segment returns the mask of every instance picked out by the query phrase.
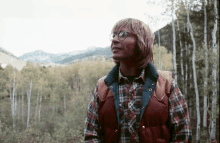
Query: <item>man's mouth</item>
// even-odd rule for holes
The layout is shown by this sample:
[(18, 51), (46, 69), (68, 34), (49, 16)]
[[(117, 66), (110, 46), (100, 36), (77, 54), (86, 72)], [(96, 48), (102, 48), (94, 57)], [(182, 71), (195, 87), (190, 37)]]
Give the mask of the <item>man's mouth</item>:
[(113, 48), (113, 50), (111, 51), (115, 52), (121, 50), (121, 48)]

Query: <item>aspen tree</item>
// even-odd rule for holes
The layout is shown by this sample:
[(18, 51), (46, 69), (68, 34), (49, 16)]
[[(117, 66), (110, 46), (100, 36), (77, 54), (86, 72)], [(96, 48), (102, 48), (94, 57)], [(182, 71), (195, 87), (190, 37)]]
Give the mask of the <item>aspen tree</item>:
[(212, 43), (214, 59), (213, 69), (212, 71), (213, 79), (212, 84), (214, 88), (212, 98), (212, 111), (211, 126), (211, 130), (210, 139), (216, 139), (216, 118), (215, 113), (217, 109), (216, 107), (217, 97), (217, 86), (216, 79), (217, 75), (216, 77), (217, 71), (217, 45), (216, 40), (217, 24), (218, 15), (217, 6), (217, 0), (214, 0), (214, 13), (215, 17), (214, 22), (214, 27), (212, 33)]
[(23, 130), (24, 128), (24, 97), (23, 88), (22, 90), (22, 118)]
[(11, 86), (9, 86), (10, 92), (11, 108), (12, 112), (13, 124), (13, 129), (15, 129), (15, 98), (14, 100), (15, 96), (15, 70), (14, 72), (14, 76), (13, 89), (12, 94), (11, 91)]
[(66, 95), (64, 93), (64, 116), (66, 112)]
[(47, 83), (44, 78), (40, 78), (38, 82), (39, 84), (40, 89), (39, 87), (39, 91), (38, 95), (39, 93), (38, 101), (40, 97), (38, 112), (38, 122), (40, 122), (40, 118), (41, 114), (40, 116), (41, 112), (41, 106), (42, 98), (43, 94), (42, 96), (43, 92), (43, 87), (47, 86)]
[[(188, 44), (188, 48), (187, 46), (188, 51), (189, 61), (189, 68), (190, 70), (190, 62), (192, 61), (191, 54), (191, 50), (190, 52), (191, 48), (191, 44), (189, 42)], [(191, 118), (192, 116), (192, 98), (190, 95), (189, 100), (189, 111)], [(189, 81), (192, 81), (192, 72), (189, 70)], [(187, 22), (187, 31), (189, 37), (190, 35), (190, 31), (188, 23), (188, 19)], [(193, 83), (189, 82), (190, 87), (189, 90), (193, 89), (192, 88), (192, 84)], [(195, 111), (194, 109), (193, 111)]]
[(38, 119), (39, 123), (40, 122), (40, 118), (41, 114), (40, 116), (41, 112), (41, 108), (42, 96), (42, 87), (41, 85), (41, 89), (40, 102), (39, 108)]
[(187, 1), (186, 0), (186, 5), (187, 19), (187, 23), (190, 29), (190, 33), (191, 39), (193, 42), (193, 48), (192, 59), (193, 73), (194, 81), (194, 85), (196, 96), (196, 103), (197, 119), (197, 125), (196, 140), (197, 142), (201, 142), (199, 141), (200, 139), (200, 117), (199, 102), (199, 96), (197, 84), (196, 70), (195, 67), (195, 57), (196, 45), (193, 33), (193, 29), (190, 22), (189, 15), (189, 5)]
[(0, 136), (2, 134), (2, 130), (1, 119), (0, 122)]
[(159, 69), (163, 69), (161, 67), (161, 62), (160, 57), (161, 59), (160, 52), (161, 54), (160, 49), (160, 30), (158, 30), (158, 39), (159, 51)]
[(207, 127), (207, 109), (208, 111), (207, 102), (207, 84), (208, 68), (208, 55), (207, 51), (208, 53), (207, 44), (207, 20), (206, 7), (205, 0), (203, 0), (204, 12), (204, 40), (205, 56), (205, 73), (204, 88), (204, 106), (203, 121), (203, 127)]
[(32, 84), (32, 80), (31, 78), (30, 87), (30, 91), (28, 92), (27, 90), (28, 103), (28, 110), (27, 123), (27, 129), (29, 127), (30, 113), (30, 102), (31, 94)]
[(18, 102), (19, 100), (18, 109), (18, 114), (17, 112), (18, 116), (18, 120), (20, 118), (20, 114), (19, 116), (20, 110), (20, 106), (21, 100), (19, 95), (19, 99)]
[(37, 121), (37, 115), (38, 109), (38, 105), (39, 93), (39, 89), (38, 91), (36, 103), (36, 107), (35, 120), (35, 125)]
[(175, 81), (177, 82), (177, 74), (176, 59), (176, 44), (175, 46), (176, 42), (175, 30), (174, 19), (174, 10), (175, 12), (174, 0), (172, 0), (172, 23), (173, 37), (173, 71), (174, 69), (173, 73)]
[[(187, 95), (187, 91), (188, 85), (187, 87), (187, 82), (188, 78), (187, 80), (188, 76), (188, 67), (187, 60), (186, 58), (185, 66), (185, 91), (184, 89), (185, 93), (184, 91), (185, 95)], [(187, 43), (185, 40), (185, 51), (186, 57), (188, 56), (188, 52)], [(191, 118), (191, 112), (189, 109), (189, 114)], [(184, 34), (185, 32), (185, 25), (184, 27)], [(190, 101), (189, 99), (188, 101)]]
[(15, 118), (17, 114), (17, 92), (15, 90), (15, 107), (14, 105), (15, 111), (14, 109), (15, 113), (14, 111), (15, 114)]
[[(181, 37), (179, 27), (179, 23), (177, 19), (177, 24), (179, 35), (180, 51), (181, 63), (180, 62), (181, 66), (181, 78), (182, 86), (184, 86), (184, 74), (183, 69), (184, 71), (183, 66), (183, 50), (181, 41)], [(183, 88), (184, 90), (184, 87)]]
[[(159, 16), (154, 16), (156, 15), (152, 16), (148, 15), (148, 17), (146, 18), (148, 18), (150, 22), (146, 24), (149, 24), (150, 27), (151, 24), (154, 25), (158, 26), (158, 24), (161, 20), (163, 18), (159, 17), (163, 15), (162, 14)], [(162, 69), (161, 57), (161, 53), (160, 40), (160, 30), (159, 28), (157, 32), (158, 40), (159, 52), (159, 56), (158, 69)], [(147, 1), (147, 4), (153, 4), (160, 5), (164, 3), (162, 1), (158, 1), (158, 3), (155, 3), (155, 1), (151, 2), (152, 1)], [(145, 12), (144, 15), (147, 15)], [(165, 19), (164, 17), (163, 20)]]
[[(172, 21), (172, 29), (173, 33), (172, 31), (173, 37), (172, 35), (173, 39), (172, 38), (173, 42), (172, 44), (173, 44), (172, 48), (173, 46), (173, 75), (176, 82), (177, 82), (178, 79), (177, 74), (176, 58), (176, 42), (175, 27), (174, 19), (175, 9), (175, 4), (178, 4), (174, 2), (179, 2), (177, 1), (171, 0), (172, 4), (171, 5), (171, 9), (172, 13), (171, 11)], [(166, 0), (168, 1), (170, 0)]]

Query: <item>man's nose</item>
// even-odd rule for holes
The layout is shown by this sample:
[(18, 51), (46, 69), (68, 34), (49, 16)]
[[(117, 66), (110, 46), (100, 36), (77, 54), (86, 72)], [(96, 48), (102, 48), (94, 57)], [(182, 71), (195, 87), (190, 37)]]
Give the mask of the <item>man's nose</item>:
[(113, 45), (114, 44), (119, 43), (120, 39), (119, 41), (119, 36), (117, 34), (112, 40)]

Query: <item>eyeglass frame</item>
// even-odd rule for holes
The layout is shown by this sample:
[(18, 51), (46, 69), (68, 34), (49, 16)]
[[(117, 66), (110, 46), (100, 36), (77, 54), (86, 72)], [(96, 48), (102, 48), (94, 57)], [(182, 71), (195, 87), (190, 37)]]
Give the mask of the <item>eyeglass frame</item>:
[[(123, 31), (118, 32), (120, 33), (117, 33), (114, 37), (112, 35), (114, 34), (115, 33), (111, 33), (109, 36), (110, 41), (112, 41), (114, 39), (115, 36), (119, 36), (118, 37), (120, 41), (124, 41), (126, 38), (132, 36), (130, 35), (134, 35), (133, 34), (129, 32)], [(123, 38), (120, 36), (119, 35), (121, 32), (123, 32), (127, 33), (127, 35)], [(111, 35), (112, 37), (113, 37), (113, 38), (111, 38)]]

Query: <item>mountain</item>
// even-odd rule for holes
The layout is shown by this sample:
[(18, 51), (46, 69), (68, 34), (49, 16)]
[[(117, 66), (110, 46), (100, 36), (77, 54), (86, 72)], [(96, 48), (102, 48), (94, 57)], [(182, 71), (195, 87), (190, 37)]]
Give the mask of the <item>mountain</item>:
[(99, 47), (88, 47), (86, 50), (74, 51), (68, 53), (64, 53), (54, 54), (45, 52), (41, 50), (39, 50), (32, 52), (24, 54), (18, 58), (24, 61), (29, 61), (38, 63), (43, 64), (48, 63), (52, 63), (63, 64), (70, 63), (75, 60), (78, 59), (82, 59), (91, 56), (102, 55), (111, 56), (111, 52), (110, 47), (103, 48)]
[(52, 60), (57, 58), (57, 55), (55, 54), (47, 53), (41, 50), (36, 50), (36, 51), (24, 54), (18, 58), (24, 61), (29, 61), (38, 63), (45, 62), (52, 62), (54, 61)]
[(110, 58), (112, 54), (110, 47), (111, 46), (104, 48), (98, 48), (98, 47), (91, 49), (87, 50), (87, 52), (71, 56), (70, 56), (66, 58), (61, 61), (57, 62), (60, 64), (67, 64), (72, 62), (73, 61), (79, 59), (77, 60), (81, 60), (85, 58), (96, 56), (105, 56), (106, 58)]

